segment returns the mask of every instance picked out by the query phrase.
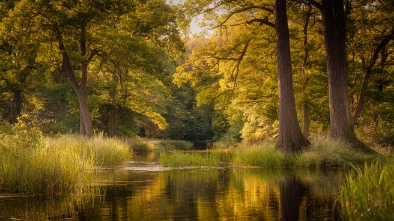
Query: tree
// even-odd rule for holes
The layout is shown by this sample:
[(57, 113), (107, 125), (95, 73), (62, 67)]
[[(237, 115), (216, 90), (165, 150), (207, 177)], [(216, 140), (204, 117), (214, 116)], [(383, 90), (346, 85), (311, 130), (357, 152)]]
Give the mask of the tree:
[(278, 146), (283, 152), (290, 153), (296, 152), (306, 147), (311, 143), (303, 136), (297, 118), (293, 86), (292, 73), (292, 66), (290, 52), (290, 40), (287, 19), (286, 4), (286, 0), (275, 0), (275, 28), (277, 36), (277, 60), (278, 78), (279, 100), (279, 129)]
[(4, 113), (11, 124), (16, 123), (18, 118), (22, 115), (23, 112), (28, 112), (28, 106), (34, 106), (34, 99), (27, 99), (27, 97), (33, 98), (34, 94), (33, 89), (36, 85), (36, 80), (35, 75), (40, 65), (38, 64), (37, 59), (38, 48), (37, 35), (30, 27), (32, 23), (28, 18), (24, 17), (13, 19), (9, 19), (15, 14), (12, 10), (14, 6), (14, 1), (0, 3), (0, 17), (1, 21), (0, 26), (0, 82), (4, 82), (0, 91), (3, 95), (1, 96), (9, 100), (8, 110)]
[(353, 148), (368, 153), (374, 152), (358, 139), (351, 127), (350, 99), (348, 89), (347, 79), (346, 48), (346, 25), (344, 8), (344, 4), (343, 0), (334, 1), (328, 0), (322, 0), (321, 4), (318, 3), (312, 0), (307, 0), (313, 5), (320, 9), (322, 16), (324, 31), (324, 39), (326, 55), (327, 69), (329, 88), (330, 129), (330, 138), (340, 140), (348, 144)]
[[(54, 61), (49, 62), (54, 73), (61, 74), (67, 78), (78, 100), (80, 116), (80, 133), (89, 136), (93, 135), (91, 106), (98, 104), (91, 102), (91, 94), (104, 89), (109, 89), (109, 130), (111, 135), (116, 134), (116, 108), (119, 103), (117, 99), (119, 88), (119, 83), (124, 79), (128, 81), (133, 78), (133, 74), (140, 76), (146, 74), (155, 75), (154, 79), (163, 78), (169, 74), (171, 64), (182, 49), (182, 45), (177, 28), (175, 10), (162, 0), (145, 2), (126, 0), (116, 0), (106, 1), (86, 0), (78, 1), (70, 0), (62, 1), (52, 0), (36, 1), (22, 0), (16, 4), (14, 15), (9, 19), (25, 18), (29, 20), (30, 28), (41, 35), (41, 45), (46, 44), (54, 55)], [(144, 111), (149, 118), (164, 122), (164, 118), (147, 106), (136, 105), (132, 107), (140, 112)], [(93, 78), (107, 77), (104, 81), (116, 85), (105, 85), (101, 88), (90, 89)], [(151, 86), (159, 81), (153, 80)], [(151, 80), (148, 76), (145, 83)]]

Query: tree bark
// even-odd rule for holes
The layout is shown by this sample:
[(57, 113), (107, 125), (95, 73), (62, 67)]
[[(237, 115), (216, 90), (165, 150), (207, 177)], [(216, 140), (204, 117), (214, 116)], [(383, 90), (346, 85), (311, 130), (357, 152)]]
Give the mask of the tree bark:
[(358, 139), (351, 127), (350, 100), (348, 91), (347, 78), (346, 49), (346, 32), (345, 27), (344, 4), (343, 0), (322, 0), (321, 8), (324, 30), (324, 39), (326, 52), (327, 70), (328, 74), (329, 94), (330, 124), (330, 138), (340, 140), (348, 144), (353, 148), (368, 153), (374, 152)]
[(278, 77), (279, 99), (279, 135), (277, 145), (284, 153), (293, 153), (301, 150), (307, 147), (310, 143), (304, 136), (301, 131), (297, 118), (295, 103), (292, 74), (292, 68), (290, 52), (290, 40), (287, 19), (286, 4), (286, 0), (275, 0), (275, 26), (277, 37), (277, 55)]
[(17, 123), (18, 119), (22, 112), (22, 96), (23, 98), (22, 91), (20, 90), (15, 90), (13, 93), (13, 97), (11, 109), (10, 119), (10, 123), (13, 124)]
[(302, 95), (303, 113), (303, 118), (302, 131), (305, 137), (308, 138), (309, 136), (310, 121), (309, 116), (309, 102), (307, 92), (306, 90), (308, 86), (308, 82), (309, 80), (307, 70), (307, 62), (309, 57), (308, 40), (308, 29), (310, 18), (312, 11), (312, 7), (309, 3), (308, 5), (308, 9), (306, 17), (303, 31), (304, 35), (304, 40), (303, 44), (304, 50), (304, 58), (302, 63), (302, 67), (303, 89)]
[(117, 131), (116, 127), (117, 123), (117, 108), (116, 104), (115, 91), (110, 89), (110, 95), (111, 105), (109, 105), (109, 109), (108, 111), (109, 117), (108, 128), (109, 126), (109, 131), (108, 133), (109, 137), (114, 137), (117, 135)]

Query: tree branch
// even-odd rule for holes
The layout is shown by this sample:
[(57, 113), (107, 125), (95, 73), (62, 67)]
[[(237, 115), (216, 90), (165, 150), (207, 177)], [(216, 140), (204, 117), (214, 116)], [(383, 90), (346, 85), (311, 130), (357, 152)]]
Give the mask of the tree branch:
[(224, 20), (225, 21), (220, 22), (219, 25), (213, 27), (213, 28), (217, 28), (221, 26), (227, 22), (233, 15), (247, 11), (253, 9), (260, 9), (268, 12), (274, 14), (273, 9), (268, 8), (263, 6), (258, 6), (252, 5), (250, 6), (249, 6), (242, 8), (235, 9), (234, 11), (230, 12)]
[(357, 123), (357, 121), (364, 105), (365, 91), (368, 84), (369, 80), (372, 75), (372, 70), (378, 59), (379, 54), (388, 43), (392, 40), (394, 40), (394, 27), (389, 34), (385, 36), (375, 49), (375, 50), (372, 57), (369, 62), (369, 64), (366, 68), (364, 77), (359, 94), (356, 107), (353, 114), (352, 119), (351, 125), (354, 127)]
[(259, 18), (252, 19), (246, 22), (247, 24), (251, 24), (255, 22), (259, 22), (261, 26), (262, 25), (264, 24), (270, 27), (275, 28), (275, 24), (271, 22), (268, 21), (268, 16), (262, 19), (257, 19)]
[(322, 5), (314, 0), (305, 0), (308, 2), (312, 5), (320, 10), (321, 10)]

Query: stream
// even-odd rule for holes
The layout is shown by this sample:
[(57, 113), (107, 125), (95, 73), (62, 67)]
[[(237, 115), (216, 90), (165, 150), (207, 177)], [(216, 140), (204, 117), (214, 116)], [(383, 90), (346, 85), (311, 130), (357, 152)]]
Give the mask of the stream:
[(233, 168), (229, 167), (217, 168), (173, 168), (160, 166), (157, 161), (157, 154), (151, 153), (149, 155), (137, 157), (124, 165), (114, 168), (101, 168), (98, 183), (104, 187), (100, 194), (82, 199), (75, 197), (50, 200), (38, 197), (11, 195), (0, 195), (0, 220), (122, 220), (218, 220), (317, 220), (331, 220), (333, 205), (338, 195), (341, 172), (337, 171), (278, 170), (258, 168)]

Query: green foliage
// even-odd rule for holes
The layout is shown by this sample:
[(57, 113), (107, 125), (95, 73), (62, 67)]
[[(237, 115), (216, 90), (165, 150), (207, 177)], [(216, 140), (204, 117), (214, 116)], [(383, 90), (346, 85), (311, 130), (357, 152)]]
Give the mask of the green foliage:
[(341, 186), (340, 200), (341, 204), (342, 218), (344, 220), (391, 220), (393, 216), (394, 199), (394, 188), (392, 184), (394, 177), (394, 172), (392, 169), (394, 165), (392, 160), (386, 163), (379, 161), (369, 164), (366, 163), (363, 167), (353, 166), (352, 170), (348, 172), (342, 185)]
[(41, 131), (36, 127), (30, 127), (26, 125), (23, 121), (19, 121), (18, 123), (12, 126), (8, 124), (2, 124), (0, 127), (0, 153), (6, 153), (9, 151), (14, 154), (21, 153), (28, 150), (32, 149), (43, 148), (43, 137)]
[(159, 150), (162, 146), (164, 150), (169, 150), (173, 149), (182, 150), (191, 150), (193, 147), (193, 143), (189, 141), (179, 140), (158, 140), (157, 143)]

